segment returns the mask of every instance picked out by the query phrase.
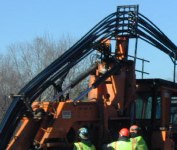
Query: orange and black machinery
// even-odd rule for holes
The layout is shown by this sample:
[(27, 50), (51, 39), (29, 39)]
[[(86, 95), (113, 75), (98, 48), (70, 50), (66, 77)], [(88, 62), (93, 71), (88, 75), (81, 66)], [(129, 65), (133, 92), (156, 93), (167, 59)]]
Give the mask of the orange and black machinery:
[[(148, 74), (143, 70), (140, 71), (136, 69), (137, 53), (137, 40), (141, 39), (154, 46), (169, 56), (174, 64), (174, 70), (175, 72), (177, 48), (163, 32), (149, 20), (144, 16), (138, 12), (138, 5), (128, 5), (126, 6), (118, 6), (116, 12), (111, 14), (102, 20), (68, 50), (46, 68), (21, 89), (17, 95), (11, 95), (12, 101), (0, 125), (0, 150), (12, 150), (63, 149), (72, 149), (73, 143), (78, 140), (77, 131), (80, 127), (86, 127), (89, 129), (91, 138), (98, 149), (102, 149), (103, 145), (108, 143), (117, 139), (119, 129), (123, 127), (128, 127), (132, 124), (138, 124), (142, 129), (144, 137), (150, 150), (172, 150), (176, 148), (175, 140), (177, 133), (176, 127), (177, 123), (177, 83), (161, 79), (144, 79), (144, 76), (140, 79), (136, 79), (136, 73)], [(97, 60), (85, 72), (64, 88), (62, 85), (70, 69), (87, 57), (93, 54), (97, 56)], [(89, 75), (89, 85), (83, 92), (76, 97), (63, 97), (68, 89), (72, 89)], [(56, 92), (53, 99), (45, 100), (38, 100), (47, 89), (53, 87)], [(134, 56), (130, 56), (129, 51), (129, 41), (132, 40), (135, 44)]]

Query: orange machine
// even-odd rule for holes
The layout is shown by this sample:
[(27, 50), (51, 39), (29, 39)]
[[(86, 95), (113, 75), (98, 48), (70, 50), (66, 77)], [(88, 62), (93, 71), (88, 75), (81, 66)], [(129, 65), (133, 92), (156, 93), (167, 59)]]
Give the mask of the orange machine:
[[(90, 80), (89, 87), (94, 88), (89, 92), (87, 101), (79, 98), (74, 100), (69, 99), (64, 102), (38, 102), (36, 101), (32, 103), (32, 108), (35, 113), (34, 118), (22, 117), (21, 123), (17, 132), (9, 144), (7, 149), (14, 149), (23, 150), (31, 146), (31, 143), (33, 143), (34, 147), (44, 148), (55, 148), (59, 147), (63, 149), (67, 149), (72, 146), (73, 142), (77, 140), (76, 134), (78, 129), (83, 126), (87, 126), (91, 131), (94, 143), (97, 147), (101, 149), (102, 144), (110, 141), (111, 134), (109, 130), (113, 130), (117, 134), (117, 130), (126, 125), (128, 127), (130, 124), (130, 104), (135, 97), (135, 72), (134, 65), (133, 61), (125, 60), (120, 66), (119, 60), (125, 57), (124, 51), (128, 51), (125, 49), (128, 43), (126, 39), (118, 39), (117, 41), (119, 44), (116, 53), (120, 53), (119, 51), (121, 50), (121, 57), (117, 57), (117, 61), (115, 64), (115, 60), (107, 59), (109, 62), (104, 61), (99, 63), (97, 68), (90, 74)], [(110, 42), (106, 41), (104, 47), (104, 51), (109, 51), (110, 47)], [(120, 122), (120, 126), (108, 127), (114, 125), (112, 122), (110, 125), (109, 121), (116, 121)], [(109, 73), (103, 80), (99, 82), (98, 86), (95, 84), (98, 79), (100, 79), (100, 75), (102, 78), (106, 73)], [(114, 67), (113, 71), (110, 70)]]
[[(0, 149), (14, 150), (45, 149), (64, 149), (68, 150), (73, 148), (73, 143), (79, 140), (77, 136), (77, 132), (80, 127), (87, 127), (90, 132), (90, 136), (97, 149), (101, 149), (103, 145), (108, 143), (117, 139), (118, 135), (118, 130), (124, 127), (128, 128), (133, 124), (138, 124), (142, 129), (143, 135), (150, 150), (175, 150), (175, 144), (176, 128), (177, 123), (176, 119), (177, 111), (177, 83), (160, 79), (137, 79), (136, 74), (135, 63), (137, 58), (135, 49), (135, 56), (129, 56), (129, 41), (131, 38), (135, 39), (139, 38), (144, 39), (149, 43), (157, 47), (174, 59), (174, 51), (166, 48), (175, 46), (164, 38), (160, 31), (138, 13), (138, 6), (119, 6), (116, 13), (114, 13), (104, 19), (69, 50), (26, 85), (19, 93), (19, 95), (13, 97), (13, 101), (0, 127)], [(81, 77), (80, 80), (89, 75), (89, 84), (88, 88), (75, 98), (60, 99), (64, 95), (64, 90), (57, 93), (55, 100), (41, 101), (38, 98), (43, 91), (55, 83), (59, 79), (63, 80), (66, 75), (65, 73), (82, 58), (95, 50), (100, 54), (100, 59), (94, 67)], [(143, 25), (147, 27), (147, 30), (141, 30), (137, 26), (141, 23), (141, 28)], [(69, 88), (73, 88), (79, 81), (70, 84)], [(146, 34), (148, 29), (152, 34)], [(141, 73), (146, 74), (143, 69)], [(149, 23), (148, 27), (146, 25)]]

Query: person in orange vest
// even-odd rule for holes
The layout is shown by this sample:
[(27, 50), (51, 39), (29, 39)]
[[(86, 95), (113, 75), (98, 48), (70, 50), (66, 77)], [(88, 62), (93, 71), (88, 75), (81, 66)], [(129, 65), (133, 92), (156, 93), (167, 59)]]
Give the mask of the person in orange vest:
[(74, 145), (74, 149), (72, 150), (96, 150), (95, 146), (93, 145), (89, 138), (89, 133), (87, 128), (80, 128), (78, 132), (78, 135), (80, 139), (80, 142), (75, 142)]
[(140, 136), (139, 131), (141, 130), (137, 125), (134, 125), (130, 126), (129, 133), (130, 131), (130, 139), (132, 143), (133, 149), (134, 150), (148, 150), (148, 148), (145, 141), (141, 135)]
[(132, 144), (129, 138), (129, 130), (126, 128), (122, 128), (119, 132), (119, 136), (118, 140), (111, 143), (107, 145), (107, 150), (132, 150)]

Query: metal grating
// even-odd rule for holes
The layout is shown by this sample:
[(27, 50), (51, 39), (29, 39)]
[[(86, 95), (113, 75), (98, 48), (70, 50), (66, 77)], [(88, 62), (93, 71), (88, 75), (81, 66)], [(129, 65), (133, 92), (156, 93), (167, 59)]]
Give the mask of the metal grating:
[(139, 8), (138, 5), (126, 5), (124, 6), (118, 6), (117, 9), (117, 31), (120, 36), (125, 36), (132, 37), (132, 38), (136, 37), (137, 24), (138, 8)]

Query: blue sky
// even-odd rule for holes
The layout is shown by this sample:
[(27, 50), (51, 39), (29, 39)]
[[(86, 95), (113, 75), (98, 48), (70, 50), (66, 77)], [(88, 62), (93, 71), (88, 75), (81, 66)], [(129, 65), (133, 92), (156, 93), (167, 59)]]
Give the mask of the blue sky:
[[(177, 16), (176, 18), (177, 10), (177, 1), (175, 0), (109, 0), (68, 0), (13, 0), (0, 1), (0, 17), (1, 21), (0, 30), (0, 53), (5, 53), (9, 44), (30, 41), (34, 39), (35, 37), (40, 36), (47, 34), (51, 35), (56, 40), (63, 36), (68, 34), (79, 39), (102, 19), (112, 13), (116, 11), (116, 7), (120, 5), (139, 5), (139, 12), (143, 14), (158, 26), (173, 42), (177, 44)], [(150, 77), (160, 77), (168, 79), (172, 79), (173, 70), (173, 66), (168, 56), (164, 54), (160, 51), (145, 43), (139, 41), (138, 48), (140, 52), (137, 53), (142, 57), (146, 59), (151, 58), (151, 64), (147, 64), (145, 67), (146, 71), (151, 73)]]

